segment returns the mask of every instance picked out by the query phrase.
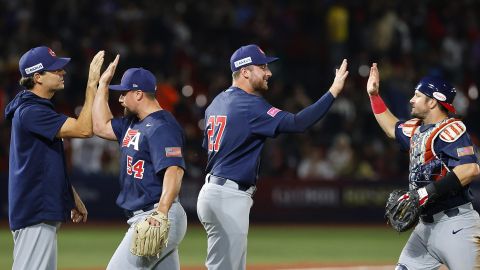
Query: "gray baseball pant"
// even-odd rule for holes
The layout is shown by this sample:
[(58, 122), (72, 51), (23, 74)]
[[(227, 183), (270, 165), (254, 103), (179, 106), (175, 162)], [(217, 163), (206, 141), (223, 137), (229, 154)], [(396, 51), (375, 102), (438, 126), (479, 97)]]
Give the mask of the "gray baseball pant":
[(134, 269), (179, 270), (180, 266), (178, 250), (178, 246), (185, 236), (187, 227), (187, 220), (185, 211), (179, 202), (174, 202), (171, 207), (168, 214), (168, 218), (171, 223), (167, 247), (162, 250), (159, 257), (155, 256), (149, 257), (141, 257), (133, 255), (130, 251), (130, 247), (132, 240), (134, 229), (136, 223), (143, 220), (149, 216), (154, 210), (143, 212), (132, 217), (127, 222), (130, 226), (123, 239), (110, 260), (107, 267), (107, 270), (129, 270)]
[(249, 227), (249, 219), (250, 209), (253, 203), (252, 192), (238, 190), (238, 186), (233, 182), (229, 181), (222, 186), (211, 183), (205, 183), (200, 191), (197, 203), (197, 212), (199, 219), (207, 232), (208, 242), (207, 256), (205, 265), (210, 270), (246, 270), (247, 239)]

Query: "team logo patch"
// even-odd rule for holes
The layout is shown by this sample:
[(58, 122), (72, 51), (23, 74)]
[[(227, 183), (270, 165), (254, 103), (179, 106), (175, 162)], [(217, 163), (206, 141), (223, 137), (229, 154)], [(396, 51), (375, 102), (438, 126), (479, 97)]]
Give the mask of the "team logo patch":
[(258, 50), (264, 55), (265, 55), (264, 51), (259, 47), (257, 45)]
[(277, 113), (281, 111), (280, 109), (273, 107), (269, 109), (267, 113), (269, 115), (272, 117), (275, 117)]
[(182, 154), (181, 147), (165, 147), (166, 157), (182, 157)]
[(51, 56), (56, 57), (56, 55), (54, 51), (52, 49), (48, 48), (48, 52)]
[(457, 153), (458, 157), (460, 157), (470, 155), (474, 155), (474, 150), (473, 146), (466, 146), (468, 147), (457, 148)]
[(234, 62), (234, 65), (237, 69), (240, 66), (242, 66), (246, 64), (252, 63), (252, 61), (251, 57), (247, 57), (242, 59), (241, 59)]
[(433, 92), (433, 97), (438, 100), (441, 101), (446, 101), (446, 96), (443, 94), (439, 92)]
[(30, 74), (35, 72), (44, 68), (42, 64), (43, 63), (38, 63), (40, 64), (37, 64), (33, 66), (26, 68), (25, 69), (26, 74)]
[(122, 142), (122, 147), (128, 147), (133, 145), (134, 149), (138, 151), (139, 147), (140, 135), (142, 134), (137, 130), (131, 129), (129, 128), (125, 134), (124, 138)]

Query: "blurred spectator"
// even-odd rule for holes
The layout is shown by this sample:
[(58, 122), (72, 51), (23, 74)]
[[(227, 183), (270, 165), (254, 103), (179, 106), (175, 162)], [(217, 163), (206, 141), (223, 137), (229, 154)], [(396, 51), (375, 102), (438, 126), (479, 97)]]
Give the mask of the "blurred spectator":
[(72, 169), (77, 170), (85, 174), (99, 173), (106, 174), (111, 174), (115, 175), (118, 174), (118, 161), (119, 157), (118, 150), (118, 143), (102, 139), (94, 135), (93, 137), (85, 139), (71, 139), (70, 146), (71, 144), (71, 155)]
[(351, 146), (351, 141), (350, 137), (346, 134), (340, 134), (336, 136), (336, 137), (332, 146), (328, 149), (327, 158), (337, 176), (346, 176), (353, 175), (354, 165), (354, 154), (353, 150)]
[[(202, 1), (180, 0), (173, 3), (153, 0), (127, 1), (98, 0), (76, 1), (52, 1), (45, 5), (38, 1), (12, 1), (0, 0), (0, 33), (4, 38), (0, 44), (0, 110), (21, 89), (18, 85), (18, 58), (24, 50), (45, 43), (62, 55), (72, 55), (72, 61), (67, 70), (67, 91), (55, 97), (54, 102), (61, 111), (70, 114), (83, 101), (84, 85), (77, 83), (86, 81), (89, 61), (96, 50), (103, 49), (112, 54), (106, 57), (108, 62), (118, 52), (122, 57), (120, 70), (127, 66), (142, 66), (165, 78), (158, 86), (162, 106), (174, 114), (186, 131), (187, 141), (187, 172), (196, 177), (204, 166), (206, 153), (200, 150), (203, 133), (202, 124), (205, 107), (217, 93), (218, 89), (224, 89), (230, 85), (231, 72), (226, 67), (232, 50), (244, 44), (257, 43), (268, 52), (279, 55), (282, 61), (271, 66), (275, 74), (266, 97), (273, 105), (285, 110), (296, 112), (310, 103), (326, 91), (340, 58), (348, 58), (350, 72), (345, 91), (334, 104), (332, 111), (305, 136), (283, 135), (276, 142), (265, 146), (263, 157), (272, 161), (263, 163), (261, 176), (303, 176), (314, 174), (309, 164), (323, 154), (309, 151), (302, 155), (300, 149), (314, 149), (318, 145), (331, 145), (337, 141), (328, 151), (328, 160), (342, 179), (395, 179), (405, 174), (406, 160), (395, 151), (395, 144), (387, 140), (376, 125), (372, 125), (369, 101), (364, 92), (369, 63), (377, 61), (382, 72), (381, 86), (385, 94), (385, 100), (393, 112), (402, 118), (408, 118), (410, 113), (409, 102), (417, 79), (428, 74), (442, 74), (456, 86), (458, 91), (458, 107), (474, 138), (480, 137), (480, 122), (474, 119), (480, 112), (480, 103), (478, 91), (480, 66), (480, 2), (467, 0), (451, 1), (315, 1), (309, 4), (291, 0), (277, 2), (230, 1), (212, 0)], [(6, 170), (9, 137), (3, 134), (0, 149), (0, 170)], [(111, 102), (113, 114), (122, 113), (122, 108), (115, 102)], [(9, 127), (1, 117), (2, 133), (9, 134)], [(116, 153), (104, 151), (100, 158), (104, 160)], [(75, 166), (82, 166), (81, 157), (75, 157)], [(97, 163), (99, 155), (96, 150), (86, 155), (94, 155)], [(357, 147), (374, 140), (371, 147)], [(330, 173), (321, 171), (327, 178)]]
[(333, 180), (337, 176), (336, 172), (329, 161), (326, 157), (326, 153), (324, 146), (319, 146), (315, 147), (310, 147), (306, 148), (303, 154), (303, 158), (300, 162), (297, 174), (300, 179), (315, 180)]

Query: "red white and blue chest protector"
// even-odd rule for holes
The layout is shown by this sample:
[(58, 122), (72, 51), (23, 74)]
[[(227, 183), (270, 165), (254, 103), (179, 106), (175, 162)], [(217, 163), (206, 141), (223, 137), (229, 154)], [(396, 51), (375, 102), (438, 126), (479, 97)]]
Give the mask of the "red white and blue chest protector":
[[(420, 119), (412, 119), (405, 122), (398, 122), (397, 127), (395, 131), (396, 139), (405, 150), (409, 150), (410, 163), (409, 168), (409, 189), (416, 189), (424, 186), (433, 181), (439, 180), (455, 167), (459, 165), (478, 162), (475, 152), (475, 148), (470, 138), (462, 121), (454, 118), (449, 118), (435, 124), (423, 125)], [(462, 192), (451, 195), (427, 206), (426, 212), (437, 212), (441, 210), (451, 208), (465, 203), (471, 201), (472, 197), (467, 184)]]

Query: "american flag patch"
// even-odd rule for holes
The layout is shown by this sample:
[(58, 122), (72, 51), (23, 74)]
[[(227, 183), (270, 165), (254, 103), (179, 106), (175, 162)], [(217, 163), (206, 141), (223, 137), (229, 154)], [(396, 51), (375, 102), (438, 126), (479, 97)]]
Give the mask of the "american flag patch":
[(166, 157), (182, 157), (182, 154), (181, 147), (165, 147)]
[(277, 113), (281, 111), (280, 109), (273, 107), (272, 108), (268, 110), (267, 114), (271, 116), (271, 117), (275, 117)]
[(473, 146), (466, 146), (468, 147), (457, 148), (457, 153), (458, 157), (460, 157), (468, 155), (474, 155), (474, 150)]

